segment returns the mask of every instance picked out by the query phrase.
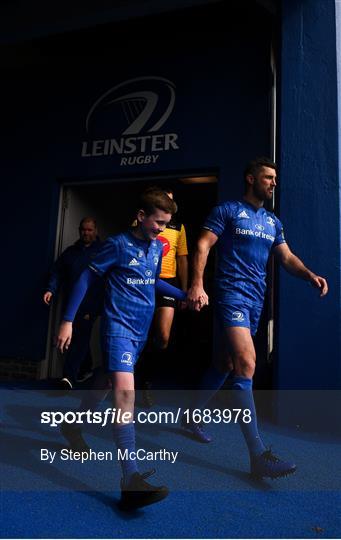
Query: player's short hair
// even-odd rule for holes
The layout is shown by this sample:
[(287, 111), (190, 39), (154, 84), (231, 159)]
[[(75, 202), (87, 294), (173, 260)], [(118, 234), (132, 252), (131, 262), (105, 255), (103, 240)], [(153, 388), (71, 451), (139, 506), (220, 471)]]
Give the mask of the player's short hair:
[(161, 184), (163, 185), (161, 186), (156, 185), (146, 188), (146, 190), (142, 193), (146, 193), (153, 192), (158, 191), (156, 192), (162, 191), (168, 194), (169, 193), (173, 194), (174, 196), (174, 192), (173, 188), (168, 185)]
[(173, 215), (177, 212), (177, 206), (173, 199), (170, 198), (164, 190), (159, 188), (153, 187), (145, 190), (140, 197), (138, 208), (144, 210), (147, 216), (148, 216), (154, 213), (156, 209), (158, 209)]
[(170, 194), (174, 195), (174, 190), (171, 186), (167, 185), (162, 185), (162, 190), (166, 193), (172, 193)]
[(246, 166), (244, 172), (244, 178), (245, 180), (247, 175), (257, 176), (257, 175), (263, 167), (268, 167), (273, 169), (277, 172), (277, 167), (276, 163), (271, 160), (270, 158), (264, 157), (258, 157), (253, 160), (250, 161)]
[(79, 226), (79, 229), (81, 229), (84, 223), (88, 222), (92, 222), (94, 224), (95, 228), (97, 228), (97, 224), (96, 219), (90, 216), (89, 217), (85, 217), (81, 219)]

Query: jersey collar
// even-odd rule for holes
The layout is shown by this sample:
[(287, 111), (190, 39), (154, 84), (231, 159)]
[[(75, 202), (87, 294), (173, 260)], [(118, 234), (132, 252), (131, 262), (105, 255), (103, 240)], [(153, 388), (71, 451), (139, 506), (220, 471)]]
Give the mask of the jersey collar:
[(247, 201), (243, 199), (239, 201), (241, 204), (245, 205), (251, 209), (252, 209), (254, 213), (258, 213), (260, 211), (265, 211), (264, 205), (258, 208), (252, 204)]
[(128, 233), (133, 241), (134, 241), (134, 243), (142, 247), (149, 247), (152, 241), (150, 240), (144, 240), (137, 238), (129, 229)]

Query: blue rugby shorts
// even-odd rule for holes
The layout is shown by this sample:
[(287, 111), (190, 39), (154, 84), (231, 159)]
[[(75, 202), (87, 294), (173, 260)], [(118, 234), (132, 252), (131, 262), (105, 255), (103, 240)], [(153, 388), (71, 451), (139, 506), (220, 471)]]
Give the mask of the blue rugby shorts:
[(215, 305), (217, 319), (222, 327), (244, 327), (249, 328), (252, 336), (256, 334), (260, 318), (262, 311), (263, 305), (259, 304), (253, 304), (239, 299), (227, 298), (216, 301), (216, 307)]
[(103, 353), (104, 367), (107, 372), (134, 372), (134, 367), (147, 341), (139, 341), (117, 336), (102, 336), (102, 349)]

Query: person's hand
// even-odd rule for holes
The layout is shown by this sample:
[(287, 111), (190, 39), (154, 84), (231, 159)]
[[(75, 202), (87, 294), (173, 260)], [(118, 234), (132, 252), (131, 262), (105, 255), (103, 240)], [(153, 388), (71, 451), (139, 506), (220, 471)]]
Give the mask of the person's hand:
[(53, 293), (49, 291), (47, 291), (43, 296), (43, 300), (45, 304), (50, 305), (51, 300), (53, 295)]
[(63, 321), (60, 325), (58, 335), (56, 339), (56, 347), (63, 353), (67, 351), (70, 345), (72, 336), (72, 322), (67, 321)]
[(204, 307), (209, 304), (208, 297), (206, 293), (204, 294), (206, 295), (201, 295), (198, 300), (195, 304), (194, 309), (195, 311), (200, 312), (203, 308)]
[(205, 292), (205, 295), (200, 296), (198, 303), (198, 307), (197, 311), (201, 311), (202, 308), (209, 305), (209, 299), (207, 294)]
[(196, 311), (200, 311), (204, 306), (209, 304), (209, 301), (208, 296), (204, 290), (202, 286), (193, 286), (188, 290), (187, 297), (187, 304), (189, 308)]
[(311, 285), (316, 288), (320, 290), (320, 297), (321, 297), (325, 296), (328, 292), (328, 285), (326, 279), (320, 276), (314, 275), (313, 275), (310, 280)]

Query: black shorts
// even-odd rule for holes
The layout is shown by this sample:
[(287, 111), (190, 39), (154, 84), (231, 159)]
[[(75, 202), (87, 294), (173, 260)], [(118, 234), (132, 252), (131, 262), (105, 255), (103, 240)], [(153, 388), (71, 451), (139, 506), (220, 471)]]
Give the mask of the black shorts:
[[(169, 307), (176, 308), (177, 304), (177, 300), (175, 298), (168, 296), (161, 295), (157, 294), (156, 297), (156, 306), (155, 304), (156, 309), (162, 307)], [(164, 281), (176, 287), (178, 287), (178, 282), (177, 278), (161, 278), (163, 282)]]

